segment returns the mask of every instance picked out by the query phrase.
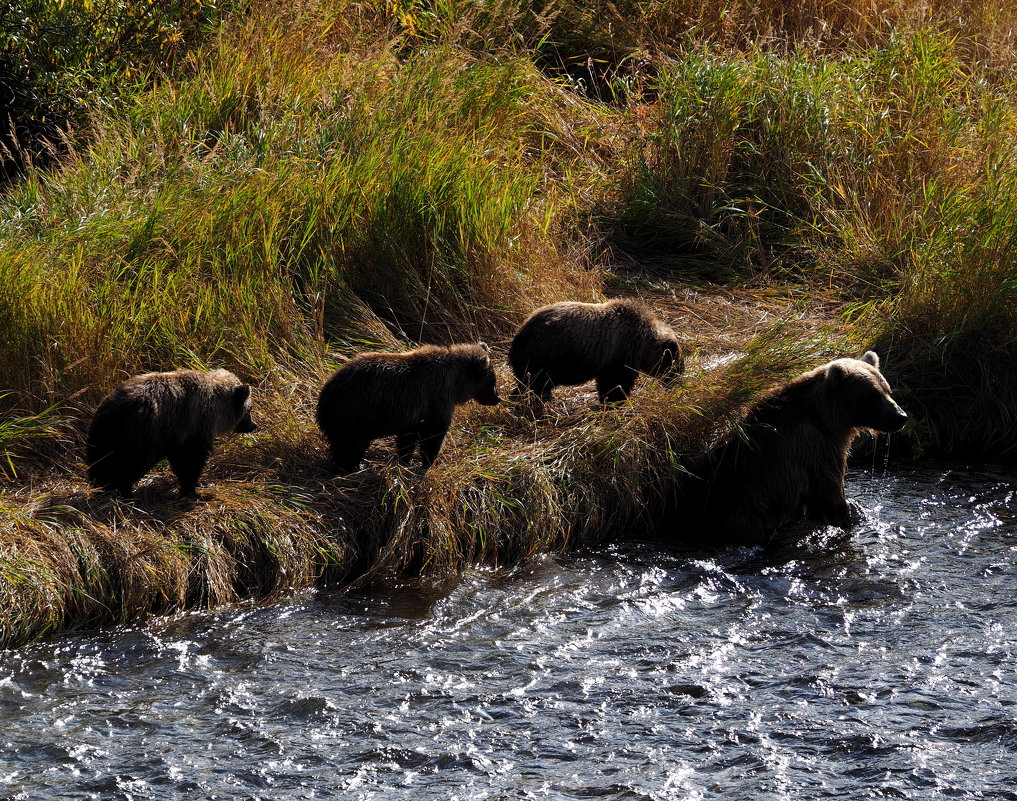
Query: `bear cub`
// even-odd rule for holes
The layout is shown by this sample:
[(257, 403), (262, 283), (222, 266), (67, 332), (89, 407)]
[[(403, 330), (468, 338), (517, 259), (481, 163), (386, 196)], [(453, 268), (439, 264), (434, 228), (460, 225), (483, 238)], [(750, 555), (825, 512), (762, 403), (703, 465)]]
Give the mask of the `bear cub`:
[(508, 360), (517, 381), (517, 395), (532, 391), (542, 404), (549, 401), (553, 387), (564, 385), (580, 385), (595, 378), (601, 403), (616, 403), (625, 400), (631, 392), (639, 372), (675, 379), (684, 370), (684, 359), (673, 330), (654, 315), (646, 305), (631, 299), (615, 299), (604, 303), (560, 302), (538, 309), (524, 322), (511, 343)]
[(243, 383), (231, 372), (221, 369), (210, 372), (183, 369), (170, 372), (142, 374), (128, 379), (111, 392), (98, 407), (88, 431), (86, 456), (90, 483), (94, 486), (130, 497), (135, 483), (162, 459), (167, 458), (178, 481), (180, 497), (195, 497), (198, 481), (217, 435), (229, 432), (248, 433), (258, 428), (251, 416), (251, 387)]
[(488, 347), (484, 342), (444, 347), (427, 345), (406, 353), (364, 353), (354, 357), (333, 374), (320, 393), (316, 414), (317, 423), (330, 446), (334, 465), (344, 474), (356, 470), (371, 441), (380, 437), (395, 435), (399, 461), (408, 465), (419, 443), (421, 461), (425, 470), (431, 466), (439, 452), (452, 420), (454, 408), (470, 400), (492, 406), (500, 402)]
[(679, 516), (696, 531), (703, 543), (764, 544), (777, 529), (804, 519), (844, 528), (850, 524), (849, 508), (844, 491), (844, 477), (847, 455), (854, 437), (862, 431), (889, 433), (901, 430), (909, 418), (892, 398), (890, 386), (880, 372), (878, 354), (868, 350), (861, 359), (845, 358), (814, 368), (767, 395), (750, 410), (738, 431), (692, 466)]

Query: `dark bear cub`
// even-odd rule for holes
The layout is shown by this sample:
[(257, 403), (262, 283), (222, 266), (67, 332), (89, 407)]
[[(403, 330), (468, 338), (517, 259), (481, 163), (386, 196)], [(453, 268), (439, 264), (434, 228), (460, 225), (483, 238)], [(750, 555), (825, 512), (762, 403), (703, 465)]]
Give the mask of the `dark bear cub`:
[(247, 433), (258, 428), (251, 418), (251, 387), (243, 383), (231, 372), (221, 369), (210, 372), (187, 370), (139, 375), (126, 380), (104, 399), (96, 411), (88, 433), (86, 454), (90, 484), (106, 490), (116, 490), (126, 497), (131, 497), (134, 484), (163, 458), (167, 458), (178, 481), (181, 497), (195, 496), (198, 480), (212, 449), (215, 436), (232, 431)]
[(879, 369), (879, 357), (870, 350), (861, 359), (843, 358), (812, 369), (766, 396), (750, 410), (738, 431), (693, 466), (679, 508), (679, 525), (688, 524), (704, 543), (764, 544), (777, 529), (804, 519), (841, 527), (850, 525), (849, 509), (844, 490), (844, 474), (848, 452), (855, 435), (863, 431), (890, 433), (902, 429), (908, 418), (892, 398), (890, 388)]
[(684, 370), (684, 361), (674, 331), (659, 319), (642, 303), (629, 299), (616, 299), (603, 303), (560, 302), (538, 309), (524, 322), (511, 343), (508, 360), (517, 381), (519, 392), (531, 391), (542, 402), (548, 402), (554, 387), (562, 385), (579, 385), (595, 378), (601, 403), (615, 403), (625, 400), (631, 392), (639, 372), (674, 378)]
[(482, 343), (447, 347), (425, 346), (403, 354), (367, 353), (356, 356), (338, 370), (326, 383), (319, 397), (316, 416), (320, 428), (330, 447), (336, 468), (346, 473), (356, 470), (371, 441), (380, 437), (395, 435), (400, 463), (408, 465), (419, 443), (422, 464), (426, 470), (435, 460), (451, 424), (454, 408), (472, 399), (484, 405), (494, 405), (500, 402), (488, 346)]

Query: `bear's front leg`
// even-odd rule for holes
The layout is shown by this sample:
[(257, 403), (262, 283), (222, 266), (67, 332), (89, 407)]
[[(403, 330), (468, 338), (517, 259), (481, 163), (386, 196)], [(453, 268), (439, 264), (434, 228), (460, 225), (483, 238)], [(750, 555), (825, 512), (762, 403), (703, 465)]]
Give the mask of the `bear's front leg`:
[(200, 477), (212, 449), (212, 442), (197, 440), (191, 440), (184, 443), (173, 452), (168, 455), (170, 465), (179, 482), (179, 493), (181, 498), (197, 496), (196, 488)]
[(598, 375), (596, 381), (598, 393), (602, 403), (613, 404), (625, 401), (631, 393), (633, 387), (638, 375), (637, 371), (625, 365), (606, 369)]
[(551, 394), (555, 385), (545, 370), (538, 369), (532, 372), (527, 372), (525, 379), (517, 379), (517, 390), (521, 398), (528, 402), (538, 402), (546, 405), (551, 399)]
[(809, 519), (846, 529), (850, 527), (851, 519), (849, 507), (842, 486), (828, 486), (811, 487), (806, 499), (806, 515)]
[(432, 421), (425, 421), (419, 428), (421, 462), (426, 471), (431, 466), (437, 457), (452, 420), (436, 420)]

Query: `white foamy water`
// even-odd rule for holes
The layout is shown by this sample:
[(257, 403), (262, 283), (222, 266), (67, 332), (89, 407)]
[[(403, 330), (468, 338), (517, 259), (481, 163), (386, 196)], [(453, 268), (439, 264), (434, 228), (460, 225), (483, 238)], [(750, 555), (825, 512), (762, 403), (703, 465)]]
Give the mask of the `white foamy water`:
[(670, 552), (656, 545), (620, 544), (558, 558), (546, 557), (511, 572), (472, 571), (446, 589), (410, 583), (375, 593), (312, 593), (273, 605), (182, 616), (0, 653), (0, 798), (504, 799), (1017, 798), (1017, 514), (1010, 473), (945, 467), (884, 474), (851, 471), (848, 492), (865, 508), (866, 521), (848, 533), (825, 529), (767, 552), (735, 548), (711, 554)]

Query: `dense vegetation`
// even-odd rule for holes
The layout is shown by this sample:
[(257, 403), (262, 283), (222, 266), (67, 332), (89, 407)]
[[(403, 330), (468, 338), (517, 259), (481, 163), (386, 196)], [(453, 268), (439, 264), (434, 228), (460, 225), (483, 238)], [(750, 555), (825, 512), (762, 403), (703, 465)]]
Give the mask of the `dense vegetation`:
[[(146, 20), (148, 4), (116, 0), (51, 5), (20, 0), (0, 23), (0, 59), (18, 63), (17, 150), (4, 164), (12, 177), (0, 201), (0, 444), (1, 448), (0, 640), (17, 642), (52, 628), (268, 593), (320, 581), (515, 559), (532, 552), (625, 533), (654, 534), (654, 508), (688, 459), (703, 451), (758, 392), (821, 359), (874, 347), (914, 424), (893, 442), (894, 454), (1005, 458), (1017, 452), (1017, 267), (1014, 256), (1017, 227), (1017, 10), (986, 2), (718, 0), (568, 4), (444, 1), (180, 4), (129, 30), (115, 56), (98, 56), (103, 19)], [(689, 377), (674, 391), (643, 381), (633, 404), (603, 413), (582, 393), (567, 395), (538, 422), (505, 407), (460, 414), (442, 458), (426, 476), (395, 468), (385, 446), (375, 449), (371, 468), (346, 479), (331, 476), (310, 410), (328, 371), (357, 349), (486, 338), (501, 355), (514, 328), (536, 304), (614, 294), (640, 294), (682, 333), (692, 355)], [(168, 499), (169, 478), (157, 478), (130, 504), (88, 493), (80, 457), (83, 434), (97, 402), (116, 382), (133, 373), (179, 366), (226, 366), (256, 385), (262, 431), (221, 444), (210, 468), (211, 499), (194, 507)], [(12, 36), (14, 17), (24, 29), (72, 31), (60, 40)]]

